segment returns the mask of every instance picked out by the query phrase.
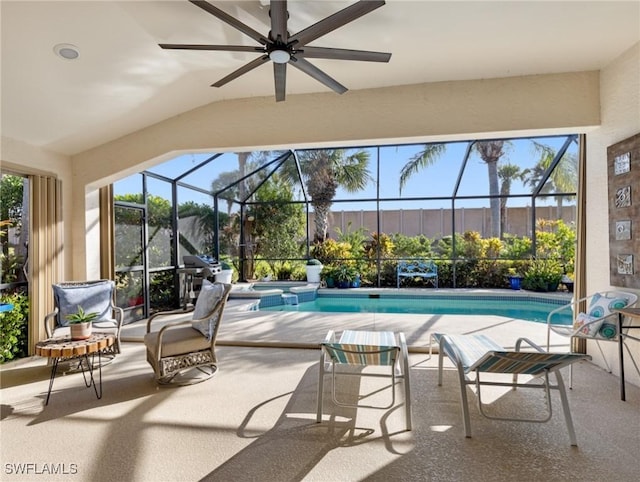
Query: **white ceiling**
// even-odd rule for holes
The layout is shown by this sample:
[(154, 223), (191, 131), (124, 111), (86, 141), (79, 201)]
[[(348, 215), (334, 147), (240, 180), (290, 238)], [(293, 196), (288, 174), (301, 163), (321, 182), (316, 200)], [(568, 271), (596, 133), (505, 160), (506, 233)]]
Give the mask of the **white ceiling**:
[[(274, 95), (272, 67), (266, 64), (219, 88), (209, 86), (257, 56), (249, 53), (203, 52), (162, 50), (157, 43), (256, 44), (253, 40), (186, 1), (43, 1), (0, 1), (2, 62), (1, 67), (2, 135), (65, 154), (75, 154), (199, 106), (224, 99)], [(640, 0), (619, 2), (551, 1), (414, 1), (388, 0), (386, 5), (319, 39), (310, 45), (392, 52), (389, 64), (379, 63), (311, 59), (313, 63), (351, 90), (416, 83), (515, 76), (600, 69), (640, 40)], [(289, 0), (289, 33), (294, 33), (350, 5), (352, 1)], [(267, 1), (210, 1), (261, 33), (268, 34), (269, 22)], [(287, 102), (295, 102), (292, 94), (328, 91), (326, 87), (299, 71), (290, 67), (287, 71)], [(67, 42), (78, 46), (81, 56), (73, 62), (54, 55), (54, 45)]]

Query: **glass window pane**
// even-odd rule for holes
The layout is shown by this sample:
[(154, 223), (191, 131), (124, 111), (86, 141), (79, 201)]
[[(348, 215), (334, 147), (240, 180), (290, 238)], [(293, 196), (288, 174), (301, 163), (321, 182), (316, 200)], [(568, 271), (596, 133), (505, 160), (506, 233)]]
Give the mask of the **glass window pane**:
[(555, 169), (550, 173), (549, 177), (540, 192), (545, 194), (552, 193), (577, 193), (578, 175), (577, 146), (572, 144), (571, 148), (567, 150), (558, 163)]
[(127, 271), (125, 272), (116, 272), (116, 305), (124, 309), (124, 324), (139, 320), (144, 318), (144, 296), (143, 271)]
[(24, 268), (28, 258), (28, 203), (29, 183), (26, 177), (9, 174), (2, 174), (0, 181), (0, 244), (1, 248), (0, 253), (1, 268), (0, 273), (0, 283), (23, 283), (27, 281)]
[(153, 272), (149, 274), (150, 282), (150, 313), (161, 311), (165, 311), (173, 309), (178, 303), (178, 298), (176, 290), (175, 274), (175, 270), (166, 270), (164, 271)]
[(189, 189), (180, 186), (177, 193), (178, 199), (178, 219), (179, 243), (178, 264), (183, 264), (183, 256), (191, 254), (206, 254), (213, 255), (215, 250), (214, 242), (215, 224), (215, 217), (213, 207), (213, 202), (211, 196)]
[(149, 267), (153, 268), (169, 266), (173, 265), (171, 253), (172, 253), (172, 206), (171, 185), (167, 182), (158, 180), (151, 177), (147, 177), (147, 185), (148, 195), (147, 199), (148, 213), (148, 237), (149, 259)]
[(116, 251), (115, 256), (116, 268), (129, 269), (137, 268), (141, 269), (143, 262), (143, 248), (144, 244), (143, 235), (143, 210), (119, 206), (115, 206), (114, 212), (115, 218), (115, 241)]

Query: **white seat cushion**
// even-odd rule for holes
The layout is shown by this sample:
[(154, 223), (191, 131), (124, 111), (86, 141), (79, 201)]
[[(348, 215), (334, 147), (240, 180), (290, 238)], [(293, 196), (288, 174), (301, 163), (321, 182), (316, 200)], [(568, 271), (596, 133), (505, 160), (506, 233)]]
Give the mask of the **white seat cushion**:
[[(183, 326), (169, 329), (164, 332), (161, 356), (163, 357), (179, 355), (204, 350), (211, 347), (211, 342), (198, 331), (190, 326)], [(144, 342), (150, 352), (155, 353), (158, 342), (159, 331), (147, 333), (144, 338)]]

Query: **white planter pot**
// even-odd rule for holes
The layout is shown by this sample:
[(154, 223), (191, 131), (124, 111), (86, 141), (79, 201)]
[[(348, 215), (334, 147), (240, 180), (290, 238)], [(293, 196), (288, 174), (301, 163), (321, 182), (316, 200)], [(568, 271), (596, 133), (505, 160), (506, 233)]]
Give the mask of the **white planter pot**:
[(215, 281), (218, 282), (227, 284), (231, 284), (232, 280), (233, 270), (222, 270), (222, 271), (216, 274), (215, 275)]
[(322, 265), (307, 265), (306, 270), (307, 282), (312, 283), (320, 283), (320, 273), (323, 267)]
[(70, 324), (70, 334), (72, 340), (84, 340), (90, 338), (92, 333), (92, 326), (91, 322), (87, 322), (81, 323)]

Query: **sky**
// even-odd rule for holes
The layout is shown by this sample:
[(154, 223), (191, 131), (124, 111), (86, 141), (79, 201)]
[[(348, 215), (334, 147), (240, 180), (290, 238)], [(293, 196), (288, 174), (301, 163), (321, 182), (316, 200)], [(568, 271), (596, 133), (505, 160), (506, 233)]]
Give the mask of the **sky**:
[[(453, 193), (467, 147), (469, 142), (447, 143), (446, 152), (433, 164), (425, 168), (410, 178), (402, 192), (402, 199), (417, 197), (450, 197)], [(400, 198), (399, 187), (400, 170), (413, 155), (422, 150), (423, 144), (373, 147), (365, 148), (370, 154), (369, 170), (376, 177), (378, 151), (380, 158), (380, 198)], [(234, 153), (224, 153), (212, 162), (183, 177), (182, 182), (207, 190), (211, 189), (211, 181), (222, 173), (238, 170), (238, 156)], [(458, 196), (480, 196), (489, 194), (487, 165), (482, 161), (477, 153), (473, 152), (469, 159), (460, 184)], [(533, 148), (533, 142), (528, 139), (515, 139), (506, 144), (506, 154), (500, 159), (500, 164), (510, 163), (519, 166), (522, 170), (534, 167), (539, 157)], [(148, 170), (170, 178), (177, 178), (212, 156), (212, 153), (183, 154)], [(450, 200), (433, 200), (429, 201), (381, 201), (381, 209), (418, 208), (447, 208), (451, 206)], [(115, 194), (141, 192), (141, 175), (135, 175), (117, 182), (114, 187)], [(376, 197), (376, 182), (370, 182), (364, 191), (355, 194), (339, 189), (335, 199), (371, 199)], [(179, 203), (191, 200), (197, 203), (210, 203), (210, 197), (189, 189), (179, 188)], [(167, 199), (171, 198), (170, 184), (148, 177), (148, 190)], [(364, 210), (375, 209), (375, 203), (351, 202), (341, 202), (335, 201), (333, 210)], [(564, 143), (566, 136), (537, 138), (536, 141), (557, 149)], [(455, 207), (473, 207), (488, 206), (489, 200), (458, 200)], [(515, 180), (511, 189), (512, 194), (531, 193), (531, 187)], [(530, 198), (509, 200), (509, 206), (531, 205)], [(578, 144), (572, 143), (568, 151), (577, 157)], [(550, 200), (538, 203), (543, 205), (555, 202)]]

